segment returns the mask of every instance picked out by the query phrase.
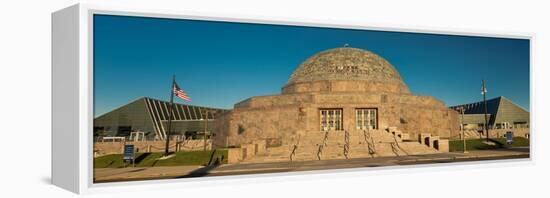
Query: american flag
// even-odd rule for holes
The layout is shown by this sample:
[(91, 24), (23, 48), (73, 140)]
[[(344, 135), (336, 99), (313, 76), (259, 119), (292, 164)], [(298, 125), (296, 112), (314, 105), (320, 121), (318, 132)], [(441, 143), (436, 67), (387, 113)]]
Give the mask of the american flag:
[(188, 96), (187, 95), (177, 84), (177, 83), (174, 82), (173, 91), (176, 96), (182, 99), (187, 101), (191, 101), (191, 98)]

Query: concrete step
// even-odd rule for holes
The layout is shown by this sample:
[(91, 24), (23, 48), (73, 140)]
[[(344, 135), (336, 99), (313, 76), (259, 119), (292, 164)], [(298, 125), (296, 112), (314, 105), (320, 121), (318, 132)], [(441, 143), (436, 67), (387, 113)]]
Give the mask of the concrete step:
[[(253, 163), (269, 162), (284, 161), (290, 161), (290, 154), (286, 155), (273, 155), (257, 156), (249, 160), (246, 160), (246, 162)], [(336, 149), (332, 148), (329, 150), (321, 152), (321, 160), (330, 159), (345, 159), (343, 148)], [(297, 152), (293, 158), (294, 161), (303, 161), (318, 160), (317, 152)], [(395, 154), (391, 149), (391, 145), (384, 144), (386, 145), (378, 145), (379, 149), (374, 156), (374, 157), (387, 156), (396, 156)], [(368, 149), (359, 149), (355, 150), (350, 150), (348, 157), (351, 158), (368, 158), (373, 157), (368, 152)], [(399, 155), (405, 155), (405, 154), (399, 151)]]
[[(294, 146), (298, 146), (292, 159), (298, 161), (313, 160), (318, 160), (319, 146), (324, 145), (320, 153), (321, 159), (345, 159), (344, 150), (346, 143), (346, 136), (345, 132), (329, 132), (325, 140), (325, 133), (316, 131), (314, 132), (308, 132), (301, 135), (296, 135), (290, 138), (291, 140), (283, 142), (283, 146), (267, 148), (265, 155), (255, 157), (245, 161), (258, 161), (263, 162), (268, 161), (289, 160)], [(400, 131), (395, 129), (388, 131), (381, 129), (379, 130), (373, 130), (369, 131), (369, 138), (366, 138), (364, 132), (360, 130), (353, 130), (348, 132), (349, 150), (348, 157), (353, 158), (361, 158), (368, 157), (405, 155), (410, 154), (408, 150), (420, 153), (433, 153), (435, 149), (430, 148), (414, 142), (403, 143), (401, 138), (394, 136), (391, 132), (398, 134), (405, 134)], [(375, 154), (369, 154), (369, 144), (374, 143)], [(391, 144), (397, 142), (400, 147), (394, 151)]]
[(256, 163), (273, 162), (285, 162), (290, 161), (290, 158), (288, 157), (273, 158), (273, 157), (268, 158), (262, 157), (256, 157), (249, 160), (246, 160), (240, 163)]

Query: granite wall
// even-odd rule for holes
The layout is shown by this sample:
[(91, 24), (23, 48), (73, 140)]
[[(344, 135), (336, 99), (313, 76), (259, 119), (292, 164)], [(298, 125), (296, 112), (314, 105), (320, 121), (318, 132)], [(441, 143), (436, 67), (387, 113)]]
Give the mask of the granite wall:
[(355, 108), (375, 108), (378, 112), (378, 128), (396, 127), (403, 132), (408, 133), (410, 137), (416, 137), (421, 133), (428, 133), (434, 136), (438, 136), (444, 139), (448, 139), (451, 133), (458, 130), (458, 114), (454, 111), (449, 109), (440, 101), (428, 96), (417, 96), (405, 94), (378, 94), (356, 93), (309, 93), (305, 94), (287, 94), (276, 96), (267, 96), (253, 97), (235, 105), (235, 109), (218, 117), (215, 129), (216, 135), (214, 139), (216, 146), (230, 146), (237, 147), (242, 144), (248, 144), (255, 140), (282, 141), (294, 141), (296, 135), (314, 131), (320, 131), (319, 116), (319, 109), (330, 108), (338, 108), (343, 110), (343, 129), (348, 130), (356, 130)]

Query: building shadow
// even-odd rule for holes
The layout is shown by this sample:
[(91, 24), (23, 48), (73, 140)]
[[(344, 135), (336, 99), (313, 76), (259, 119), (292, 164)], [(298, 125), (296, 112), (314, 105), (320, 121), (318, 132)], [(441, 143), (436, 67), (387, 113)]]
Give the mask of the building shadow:
[(498, 141), (493, 139), (489, 139), (490, 142), (494, 143), (496, 147), (500, 148), (504, 148), (502, 147), (506, 146), (502, 143)]
[(214, 149), (210, 155), (209, 160), (205, 165), (206, 166), (192, 171), (185, 175), (177, 177), (175, 178), (181, 178), (196, 177), (200, 177), (209, 175), (211, 170), (215, 169), (221, 165), (223, 161), (223, 157), (222, 157), (221, 161), (219, 157), (215, 158), (216, 149)]
[(217, 165), (212, 165), (206, 166), (202, 168), (197, 169), (188, 173), (188, 174), (177, 177), (175, 178), (182, 178), (197, 177), (201, 177), (209, 175), (211, 170), (216, 169), (219, 165), (219, 164)]

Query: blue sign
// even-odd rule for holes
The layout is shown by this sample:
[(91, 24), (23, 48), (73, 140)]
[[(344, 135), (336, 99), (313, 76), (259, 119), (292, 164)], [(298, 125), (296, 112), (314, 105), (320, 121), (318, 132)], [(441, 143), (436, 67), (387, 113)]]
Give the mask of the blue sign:
[(134, 145), (124, 145), (124, 151), (123, 160), (133, 160), (134, 158)]
[(513, 135), (512, 131), (507, 131), (506, 134), (506, 143), (508, 144), (512, 144), (513, 142)]

